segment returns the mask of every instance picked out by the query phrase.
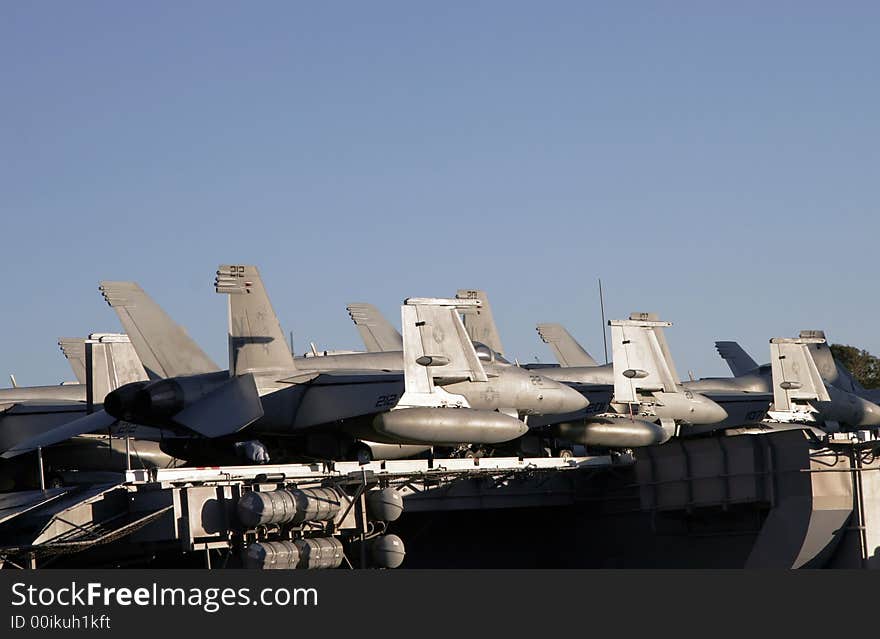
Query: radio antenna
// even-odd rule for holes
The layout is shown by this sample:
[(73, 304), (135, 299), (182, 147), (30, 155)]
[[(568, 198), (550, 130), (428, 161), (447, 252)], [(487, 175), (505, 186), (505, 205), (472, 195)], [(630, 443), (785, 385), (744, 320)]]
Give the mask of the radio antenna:
[(602, 285), (601, 278), (598, 278), (598, 283), (600, 307), (602, 327), (603, 341), (605, 360), (605, 364), (608, 364), (608, 359), (606, 322), (605, 318), (604, 301), (603, 289)]

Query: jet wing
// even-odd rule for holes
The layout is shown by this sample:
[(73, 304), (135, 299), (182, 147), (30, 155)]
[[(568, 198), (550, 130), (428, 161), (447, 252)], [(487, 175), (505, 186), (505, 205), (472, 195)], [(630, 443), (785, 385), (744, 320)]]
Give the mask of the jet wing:
[(18, 442), (4, 451), (0, 457), (8, 459), (43, 447), (47, 447), (67, 440), (79, 435), (106, 429), (115, 423), (116, 419), (104, 411), (100, 410), (47, 431), (40, 433)]

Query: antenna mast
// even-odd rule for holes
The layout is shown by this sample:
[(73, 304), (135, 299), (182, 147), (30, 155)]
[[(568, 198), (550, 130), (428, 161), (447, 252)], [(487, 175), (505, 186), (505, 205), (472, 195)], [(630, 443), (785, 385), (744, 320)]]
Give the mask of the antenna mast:
[(598, 278), (598, 283), (600, 307), (602, 326), (603, 341), (605, 360), (605, 364), (608, 364), (608, 356), (606, 330), (606, 324), (604, 306), (604, 298), (601, 278)]

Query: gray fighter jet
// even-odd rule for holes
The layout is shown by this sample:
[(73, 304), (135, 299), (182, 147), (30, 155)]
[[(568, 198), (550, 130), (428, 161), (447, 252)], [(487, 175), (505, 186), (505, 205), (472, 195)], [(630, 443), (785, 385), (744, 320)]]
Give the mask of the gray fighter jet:
[[(718, 424), (729, 418), (725, 408), (712, 398), (683, 385), (680, 381), (662, 329), (672, 323), (659, 321), (654, 313), (632, 313), (629, 320), (608, 322), (612, 329), (612, 364), (598, 366), (590, 355), (559, 325), (539, 324), (537, 329), (541, 339), (550, 344), (560, 361), (575, 361), (579, 364), (554, 368), (541, 368), (542, 374), (559, 381), (586, 383), (611, 383), (615, 386), (614, 402), (628, 411), (630, 406), (639, 404), (640, 410), (661, 420), (676, 420), (680, 426), (679, 431), (685, 433), (691, 432), (696, 428)], [(633, 390), (628, 389), (624, 379), (640, 380)]]
[(880, 398), (880, 394), (863, 388), (844, 367), (835, 361), (827, 344), (823, 331), (801, 331), (798, 338), (774, 338), (771, 342), (771, 363), (760, 367), (736, 342), (716, 341), (716, 348), (735, 374), (733, 378), (706, 379), (698, 382), (702, 387), (711, 384), (773, 392), (774, 399), (769, 416), (770, 421), (785, 423), (815, 423), (825, 430), (854, 429), (880, 425), (880, 407), (873, 401)]
[[(11, 450), (24, 443), (84, 418), (93, 410), (100, 409), (100, 402), (106, 394), (124, 384), (147, 381), (147, 376), (126, 334), (93, 333), (87, 338), (62, 338), (58, 343), (76, 371), (82, 374), (83, 383), (57, 386), (3, 389), (6, 401), (0, 405), (0, 452)], [(176, 461), (159, 450), (157, 433), (149, 428), (115, 424), (109, 433), (104, 424), (94, 432), (82, 431), (62, 445), (45, 449), (42, 454), (46, 474), (51, 483), (61, 473), (72, 469), (95, 472), (123, 470), (129, 466), (137, 468), (174, 465)], [(0, 465), (0, 490), (29, 486), (37, 481), (35, 466), (26, 460), (16, 460), (15, 464), (6, 462)], [(123, 434), (133, 438), (127, 446), (122, 440)], [(131, 456), (126, 459), (126, 446)], [(97, 396), (97, 404), (91, 401)]]
[[(504, 360), (504, 351), (488, 298), (484, 290), (459, 289), (456, 294), (456, 299), (467, 300), (480, 300), (481, 304), (477, 306), (464, 305), (459, 309), (463, 319), (463, 324), (468, 335), (484, 359), (488, 359), (490, 350), (499, 361)], [(373, 304), (357, 302), (348, 304), (347, 308), (349, 315), (357, 328), (368, 352), (393, 352), (402, 350), (402, 338), (400, 334)]]
[[(579, 345), (574, 355), (568, 358), (579, 366), (566, 368), (525, 365), (527, 369), (575, 388), (589, 399), (590, 407), (580, 414), (568, 416), (564, 419), (544, 418), (530, 421), (531, 426), (548, 427), (561, 438), (577, 443), (619, 447), (630, 447), (660, 443), (667, 440), (678, 428), (706, 422), (713, 423), (726, 418), (726, 412), (711, 400), (698, 393), (681, 390), (675, 380), (674, 369), (668, 370), (671, 360), (663, 334), (654, 329), (654, 317), (635, 313), (632, 320), (613, 322), (612, 332), (619, 342), (617, 372), (613, 363), (600, 367)], [(486, 358), (498, 357), (503, 348), (485, 291), (474, 289), (459, 289), (456, 297), (466, 300), (480, 299), (483, 308), (463, 313), (464, 324), (478, 351)], [(394, 330), (374, 307), (365, 304), (349, 305), (349, 311), (355, 323), (381, 327), (384, 333)], [(649, 379), (632, 381), (624, 375), (636, 369), (623, 365), (628, 359)], [(560, 342), (564, 336), (554, 331), (555, 342)], [(357, 318), (350, 310), (353, 305), (358, 307)], [(569, 343), (565, 347), (568, 351), (573, 341), (567, 333)], [(620, 416), (629, 417), (629, 423), (624, 424)]]
[[(677, 386), (687, 399), (689, 393), (699, 402), (701, 398), (706, 398), (722, 408), (726, 416), (720, 420), (714, 419), (722, 414), (712, 415), (712, 406), (700, 420), (687, 420), (679, 430), (680, 435), (692, 435), (715, 430), (741, 426), (760, 422), (766, 415), (772, 400), (772, 393), (762, 385), (740, 387), (734, 384), (720, 383), (703, 384), (694, 380), (677, 382)], [(561, 380), (572, 374), (583, 374), (585, 379), (606, 379), (613, 376), (613, 364), (595, 365), (595, 361), (590, 355), (562, 325), (546, 323), (537, 325), (537, 330), (542, 340), (550, 346), (557, 360), (562, 364), (557, 373), (543, 371), (547, 375)], [(658, 345), (657, 358), (663, 360), (673, 379), (679, 380), (663, 331), (663, 326), (658, 325), (651, 328), (656, 335)], [(656, 318), (655, 314), (633, 313), (630, 318)], [(543, 369), (546, 365), (538, 365)]]
[[(825, 331), (812, 329), (799, 331), (799, 337), (806, 339), (814, 338), (821, 341), (807, 343), (807, 347), (824, 382), (873, 402), (880, 402), (880, 389), (866, 389), (859, 383), (848, 369), (835, 359), (827, 343)], [(766, 375), (770, 369), (770, 364), (759, 366), (753, 358), (735, 341), (717, 341), (715, 345), (718, 352), (728, 365), (736, 378), (748, 375)]]
[[(282, 452), (294, 440), (316, 454), (322, 443), (332, 443), (338, 456), (340, 445), (350, 445), (359, 439), (394, 446), (451, 446), (463, 443), (493, 444), (517, 438), (528, 429), (520, 418), (549, 413), (571, 413), (585, 408), (587, 400), (567, 386), (502, 362), (481, 362), (465, 332), (457, 311), (461, 306), (476, 307), (480, 303), (414, 298), (406, 301), (402, 309), (404, 329), (402, 353), (369, 353), (293, 359), (288, 348), (256, 267), (230, 264), (217, 270), (216, 291), (229, 295), (229, 338), (230, 370), (174, 377), (124, 386), (106, 396), (103, 411), (41, 439), (37, 438), (3, 454), (8, 457), (71, 435), (78, 428), (94, 430), (104, 422), (118, 419), (161, 427), (189, 437), (162, 441), (173, 455), (191, 459), (187, 454), (206, 444), (240, 443), (258, 438), (262, 446)], [(218, 447), (207, 446), (213, 458)]]

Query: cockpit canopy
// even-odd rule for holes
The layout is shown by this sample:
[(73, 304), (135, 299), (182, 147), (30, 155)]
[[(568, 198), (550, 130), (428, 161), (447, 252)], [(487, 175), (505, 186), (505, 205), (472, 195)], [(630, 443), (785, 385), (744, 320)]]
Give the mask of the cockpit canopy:
[(509, 364), (510, 362), (504, 358), (501, 354), (495, 351), (486, 345), (480, 342), (473, 342), (474, 347), (479, 360), (485, 363), (496, 363)]

